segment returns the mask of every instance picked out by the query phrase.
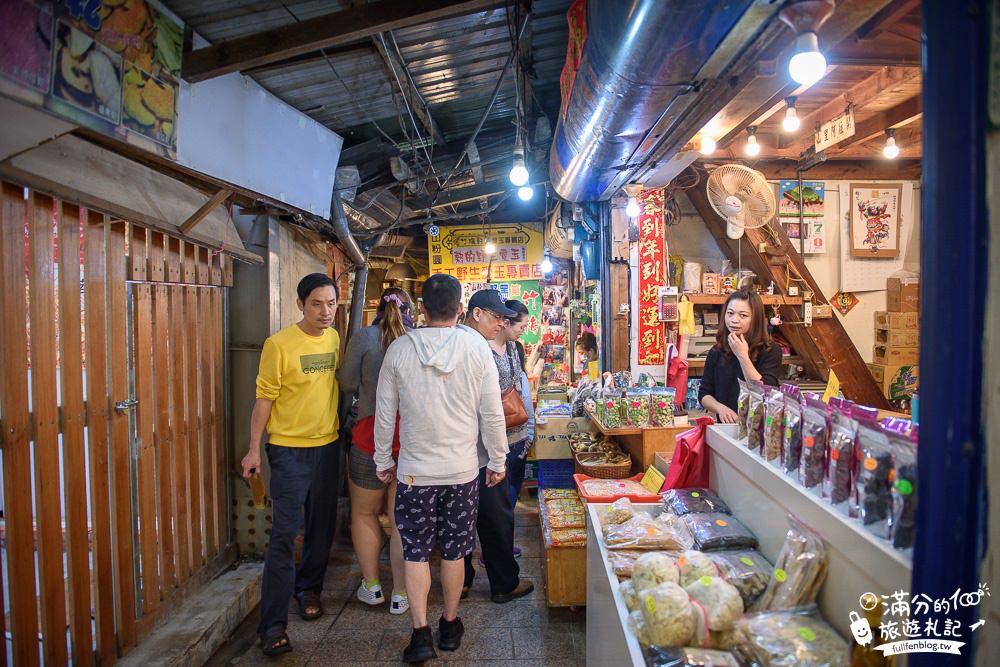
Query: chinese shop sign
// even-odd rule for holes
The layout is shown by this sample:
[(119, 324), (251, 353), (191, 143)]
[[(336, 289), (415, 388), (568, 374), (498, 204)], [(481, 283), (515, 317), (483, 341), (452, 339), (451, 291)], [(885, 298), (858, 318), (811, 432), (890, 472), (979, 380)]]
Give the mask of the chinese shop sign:
[(541, 339), (542, 302), (540, 284), (536, 279), (525, 281), (497, 282), (488, 283), (478, 282), (462, 282), (462, 296), (463, 304), (467, 304), (472, 295), (479, 290), (490, 288), (497, 290), (503, 300), (516, 299), (524, 303), (528, 310), (528, 323), (520, 339), (528, 351)]
[(664, 324), (658, 318), (658, 288), (664, 285), (666, 280), (664, 245), (663, 190), (644, 190), (639, 197), (641, 211), (638, 221), (639, 232), (638, 251), (638, 365), (662, 365), (665, 360)]
[[(443, 226), (438, 228), (438, 234), (428, 236), (430, 273), (443, 273), (451, 275), (464, 282), (484, 282), (488, 271), (492, 281), (537, 280), (543, 278), (539, 266), (543, 258), (543, 244), (541, 231), (531, 225), (516, 224), (512, 225), (495, 225), (487, 228), (466, 226)], [(483, 249), (488, 239), (496, 245), (496, 251), (491, 258)]]

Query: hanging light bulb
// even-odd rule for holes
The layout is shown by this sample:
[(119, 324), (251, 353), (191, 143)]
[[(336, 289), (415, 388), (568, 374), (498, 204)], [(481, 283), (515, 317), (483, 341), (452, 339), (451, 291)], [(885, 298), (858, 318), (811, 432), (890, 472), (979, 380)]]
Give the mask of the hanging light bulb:
[(756, 127), (751, 125), (747, 130), (749, 136), (745, 148), (745, 152), (747, 156), (754, 157), (759, 156), (761, 149), (761, 145), (757, 142), (756, 133)]
[(525, 185), (519, 188), (517, 192), (519, 198), (523, 201), (529, 201), (533, 197), (534, 191), (533, 187)]
[(550, 258), (548, 248), (546, 248), (543, 259), (540, 265), (540, 269), (544, 275), (553, 272), (553, 265)]
[(488, 239), (485, 244), (483, 250), (486, 255), (491, 256), (496, 253), (496, 245), (492, 241)]
[(526, 185), (529, 179), (529, 174), (525, 165), (524, 154), (524, 148), (519, 134), (518, 134), (513, 153), (513, 165), (509, 173), (509, 178), (512, 184), (519, 187)]
[(883, 151), (884, 157), (888, 159), (895, 159), (899, 154), (900, 150), (896, 143), (894, 135), (894, 129), (890, 128), (886, 130), (886, 142)]
[(627, 204), (625, 208), (626, 216), (630, 219), (634, 219), (638, 218), (641, 212), (638, 200), (638, 197), (642, 190), (642, 184), (625, 184), (624, 189), (628, 197)]
[(785, 132), (792, 133), (798, 130), (800, 126), (800, 119), (798, 118), (795, 106), (796, 102), (795, 96), (786, 98), (786, 112), (785, 117), (782, 121), (782, 127)]
[(708, 155), (714, 152), (717, 146), (716, 141), (710, 136), (706, 135), (701, 138), (698, 151), (703, 155)]
[(796, 51), (789, 63), (789, 73), (793, 80), (801, 85), (809, 86), (819, 81), (826, 73), (827, 63), (824, 55), (819, 51), (817, 34), (813, 32), (805, 32), (798, 35), (795, 42)]

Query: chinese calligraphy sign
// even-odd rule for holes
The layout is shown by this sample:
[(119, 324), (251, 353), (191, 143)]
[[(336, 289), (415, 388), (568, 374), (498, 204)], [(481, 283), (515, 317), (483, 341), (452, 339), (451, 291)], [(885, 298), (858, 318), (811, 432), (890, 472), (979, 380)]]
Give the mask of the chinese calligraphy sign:
[(664, 246), (664, 223), (663, 212), (664, 194), (662, 190), (644, 190), (639, 197), (641, 211), (638, 221), (639, 232), (638, 253), (638, 304), (637, 309), (638, 365), (660, 365), (664, 363), (665, 351), (664, 326), (658, 317), (657, 289), (665, 284), (666, 268)]

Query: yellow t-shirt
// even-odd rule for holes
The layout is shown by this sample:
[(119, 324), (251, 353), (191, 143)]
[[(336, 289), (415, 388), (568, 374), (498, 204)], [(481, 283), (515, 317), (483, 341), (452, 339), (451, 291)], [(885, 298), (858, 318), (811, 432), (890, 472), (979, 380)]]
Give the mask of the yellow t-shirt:
[(336, 440), (339, 426), (337, 410), (339, 395), (335, 372), (339, 362), (340, 341), (338, 332), (330, 327), (320, 336), (309, 336), (294, 323), (273, 335), (264, 342), (256, 384), (256, 397), (274, 401), (267, 425), (271, 443), (291, 447), (311, 447), (324, 445)]

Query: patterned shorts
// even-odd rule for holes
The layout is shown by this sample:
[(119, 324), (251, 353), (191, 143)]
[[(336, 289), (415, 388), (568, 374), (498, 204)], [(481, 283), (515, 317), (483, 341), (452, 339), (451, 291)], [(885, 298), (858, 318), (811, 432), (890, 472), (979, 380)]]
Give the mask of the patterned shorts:
[(444, 560), (460, 560), (473, 551), (475, 540), (475, 530), (479, 500), (479, 480), (475, 479), (468, 483), (455, 485), (415, 486), (397, 483), (395, 506), (395, 518), (403, 549), (404, 559), (409, 562), (428, 562), (436, 543)]

